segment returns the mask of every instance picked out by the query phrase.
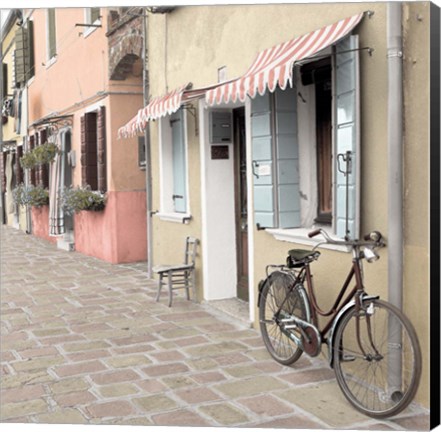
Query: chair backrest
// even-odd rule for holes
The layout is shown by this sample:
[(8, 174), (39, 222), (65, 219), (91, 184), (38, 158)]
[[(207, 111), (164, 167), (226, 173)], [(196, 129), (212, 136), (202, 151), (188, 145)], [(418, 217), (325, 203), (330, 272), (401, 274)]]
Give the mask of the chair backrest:
[(198, 239), (191, 237), (187, 237), (186, 239), (185, 254), (185, 263), (186, 265), (190, 264), (194, 265), (195, 264), (196, 252), (198, 241)]

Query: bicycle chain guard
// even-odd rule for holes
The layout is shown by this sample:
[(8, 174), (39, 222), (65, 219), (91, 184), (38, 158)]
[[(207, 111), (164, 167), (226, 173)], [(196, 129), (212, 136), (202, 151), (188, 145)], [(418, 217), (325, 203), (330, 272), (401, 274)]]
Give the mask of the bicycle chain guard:
[(321, 351), (321, 341), (319, 336), (313, 327), (306, 327), (304, 330), (309, 339), (309, 341), (302, 337), (302, 341), (303, 349), (305, 353), (312, 357), (316, 357)]

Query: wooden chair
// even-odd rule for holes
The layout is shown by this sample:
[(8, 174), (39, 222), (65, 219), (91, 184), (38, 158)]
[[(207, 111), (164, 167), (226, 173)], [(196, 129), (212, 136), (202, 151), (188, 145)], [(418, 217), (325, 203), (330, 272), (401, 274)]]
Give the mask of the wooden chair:
[(193, 300), (196, 299), (195, 286), (195, 260), (198, 241), (197, 239), (187, 236), (185, 246), (185, 255), (183, 264), (171, 265), (160, 265), (156, 266), (152, 269), (159, 277), (156, 301), (159, 301), (162, 286), (167, 285), (169, 293), (169, 307), (171, 307), (173, 298), (173, 290), (181, 289), (185, 289), (186, 291), (187, 300), (190, 300), (189, 290), (191, 287)]

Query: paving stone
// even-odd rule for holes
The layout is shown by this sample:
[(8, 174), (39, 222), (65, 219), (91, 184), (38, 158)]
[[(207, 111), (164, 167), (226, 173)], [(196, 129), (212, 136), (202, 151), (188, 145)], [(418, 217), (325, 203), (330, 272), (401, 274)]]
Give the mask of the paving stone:
[(229, 426), (247, 422), (249, 420), (245, 413), (239, 410), (239, 409), (228, 403), (219, 403), (219, 404), (203, 406), (199, 408), (202, 412), (211, 417), (217, 422), (221, 425), (225, 426)]
[(75, 375), (86, 374), (101, 371), (107, 368), (99, 361), (90, 361), (88, 362), (81, 362), (55, 368), (55, 372), (59, 377), (63, 377)]
[(29, 359), (29, 360), (10, 363), (17, 372), (28, 372), (37, 370), (42, 369), (47, 369), (53, 366), (58, 365), (65, 363), (65, 359), (61, 356), (56, 356), (52, 357), (39, 358), (34, 360)]
[(245, 346), (239, 343), (232, 341), (224, 341), (224, 342), (201, 346), (185, 348), (184, 350), (187, 354), (195, 357), (212, 356), (216, 356), (234, 351), (243, 351), (245, 348)]
[(217, 367), (217, 363), (213, 360), (210, 358), (197, 358), (193, 359), (191, 358), (185, 361), (185, 362), (192, 370), (199, 371), (211, 370)]
[(131, 354), (136, 353), (149, 352), (154, 350), (154, 348), (152, 345), (144, 344), (139, 344), (130, 346), (114, 348), (111, 350), (117, 354)]
[(26, 359), (31, 359), (37, 357), (43, 357), (55, 355), (59, 355), (59, 354), (58, 350), (54, 347), (43, 347), (41, 348), (29, 349), (22, 351), (18, 352), (21, 358)]
[(13, 352), (9, 351), (4, 351), (6, 352), (1, 352), (0, 357), (1, 362), (8, 362), (12, 361), (17, 360)]
[(197, 383), (194, 380), (189, 377), (185, 376), (174, 376), (170, 377), (166, 377), (161, 380), (171, 389), (182, 388), (192, 386), (193, 386)]
[(262, 371), (254, 366), (255, 365), (240, 365), (242, 366), (237, 366), (225, 368), (222, 369), (222, 371), (232, 376), (233, 377), (238, 378), (256, 375), (264, 375)]
[(42, 399), (35, 399), (33, 400), (21, 402), (2, 404), (4, 403), (0, 404), (0, 418), (3, 420), (1, 421), (20, 417), (24, 416), (37, 414), (46, 412), (48, 408), (46, 402)]
[(226, 378), (222, 373), (218, 372), (203, 372), (205, 373), (194, 374), (193, 373), (192, 378), (199, 383), (204, 384), (213, 383), (222, 381), (226, 380)]
[(208, 343), (208, 339), (203, 336), (193, 336), (195, 337), (184, 338), (173, 341), (175, 342), (177, 346), (182, 347), (197, 345), (205, 344)]
[(0, 395), (0, 399), (2, 404), (6, 404), (12, 402), (20, 402), (28, 400), (37, 399), (44, 395), (45, 393), (44, 387), (40, 384), (36, 385), (29, 385), (17, 388), (17, 387), (1, 391)]
[(292, 407), (269, 395), (256, 396), (256, 397), (238, 400), (238, 402), (257, 414), (261, 416), (261, 415), (273, 417), (285, 415), (292, 413), (293, 410)]
[(66, 393), (78, 391), (85, 390), (89, 389), (90, 385), (82, 378), (71, 378), (62, 380), (58, 380), (57, 382), (50, 384), (50, 388), (53, 393), (56, 394)]
[(50, 382), (54, 379), (44, 370), (38, 371), (29, 373), (21, 373), (14, 375), (9, 375), (2, 377), (1, 384), (1, 389), (12, 388), (26, 385)]
[(430, 430), (430, 415), (412, 415), (414, 416), (405, 417), (396, 419), (393, 421), (403, 428), (411, 430)]
[(150, 366), (142, 369), (143, 372), (150, 376), (162, 376), (181, 373), (186, 372), (190, 369), (183, 363), (170, 363), (170, 364)]
[(192, 389), (178, 390), (175, 394), (180, 398), (189, 404), (196, 404), (218, 400), (223, 398), (218, 395), (208, 388), (204, 387), (197, 387), (199, 388)]
[(67, 344), (63, 344), (62, 348), (65, 352), (69, 353), (76, 352), (80, 352), (90, 350), (95, 350), (103, 348), (109, 348), (110, 344), (106, 342), (103, 341), (99, 342), (93, 341), (93, 342), (71, 343)]
[(128, 402), (119, 400), (120, 401), (102, 403), (89, 405), (86, 409), (90, 416), (95, 418), (118, 417), (130, 415), (134, 413), (134, 409), (132, 405)]
[(333, 370), (329, 368), (327, 369), (322, 368), (318, 369), (305, 370), (287, 374), (283, 374), (279, 375), (279, 378), (288, 382), (299, 385), (311, 383), (319, 381), (325, 381), (335, 379), (335, 374)]
[(257, 376), (252, 378), (244, 379), (217, 385), (213, 388), (228, 396), (234, 398), (244, 396), (249, 396), (285, 388), (287, 388), (287, 384), (270, 376)]
[(321, 424), (301, 415), (293, 415), (291, 416), (262, 422), (254, 425), (253, 427), (261, 428), (288, 429), (302, 429), (300, 430), (309, 429), (313, 429), (320, 430), (324, 429), (322, 424)]
[(149, 380), (141, 381), (136, 382), (136, 385), (149, 393), (156, 393), (164, 391), (167, 387), (158, 380), (154, 379)]
[(54, 397), (55, 401), (62, 407), (70, 407), (78, 405), (84, 405), (88, 403), (96, 400), (96, 397), (91, 394), (90, 392), (86, 391), (81, 391), (77, 392), (73, 392), (65, 394), (61, 394)]
[(124, 396), (132, 395), (141, 392), (135, 385), (127, 383), (119, 383), (117, 384), (103, 386), (98, 388), (98, 391), (103, 397), (108, 398)]
[(102, 385), (118, 383), (125, 382), (131, 382), (136, 380), (140, 378), (138, 374), (132, 370), (128, 369), (123, 370), (115, 371), (92, 375), (91, 378), (96, 384)]
[(105, 360), (106, 364), (114, 368), (121, 368), (131, 366), (136, 366), (149, 364), (153, 362), (144, 355), (130, 355), (128, 356), (121, 356), (109, 358)]
[(169, 413), (155, 415), (151, 417), (156, 426), (183, 426), (190, 427), (211, 426), (208, 422), (199, 415), (191, 411), (187, 410), (180, 410), (176, 411), (173, 411)]
[(313, 412), (315, 416), (333, 428), (342, 428), (354, 423), (365, 421), (370, 418), (360, 413), (350, 406), (341, 392), (336, 382), (315, 384), (305, 387), (299, 387), (285, 391), (276, 393), (276, 396), (299, 407), (308, 412)]
[(80, 362), (89, 360), (102, 359), (106, 359), (107, 357), (111, 357), (112, 355), (109, 350), (103, 350), (92, 350), (81, 352), (69, 353), (67, 356), (71, 361), (76, 362)]
[(247, 357), (241, 353), (236, 352), (234, 353), (228, 354), (220, 356), (216, 356), (212, 358), (221, 366), (232, 365), (248, 362), (250, 362), (250, 358)]
[(132, 345), (140, 343), (151, 342), (156, 340), (156, 337), (153, 336), (148, 334), (149, 335), (143, 335), (124, 338), (111, 339), (111, 342), (117, 345), (117, 346)]
[(199, 331), (196, 330), (192, 328), (176, 328), (161, 332), (161, 336), (168, 339), (177, 339), (194, 336), (199, 334)]
[(170, 350), (170, 351), (157, 352), (149, 353), (149, 355), (159, 361), (175, 361), (182, 360), (186, 358), (183, 354), (178, 351), (174, 350)]
[(175, 401), (164, 395), (154, 395), (145, 397), (132, 399), (132, 402), (146, 412), (158, 412), (167, 411), (175, 408), (178, 405)]

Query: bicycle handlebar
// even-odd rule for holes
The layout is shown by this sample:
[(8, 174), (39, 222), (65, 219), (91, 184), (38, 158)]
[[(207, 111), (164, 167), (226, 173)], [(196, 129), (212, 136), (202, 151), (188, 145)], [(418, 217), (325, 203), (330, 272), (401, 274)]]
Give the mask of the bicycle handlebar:
[(324, 237), (327, 243), (338, 245), (355, 246), (363, 246), (361, 245), (379, 247), (386, 245), (382, 240), (382, 234), (378, 231), (373, 231), (363, 237), (364, 241), (356, 240), (338, 240), (332, 239), (328, 233), (324, 229), (319, 228), (308, 233), (308, 237), (312, 238), (320, 234)]

